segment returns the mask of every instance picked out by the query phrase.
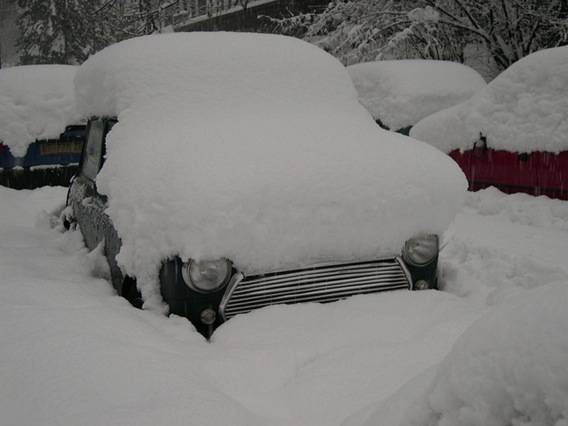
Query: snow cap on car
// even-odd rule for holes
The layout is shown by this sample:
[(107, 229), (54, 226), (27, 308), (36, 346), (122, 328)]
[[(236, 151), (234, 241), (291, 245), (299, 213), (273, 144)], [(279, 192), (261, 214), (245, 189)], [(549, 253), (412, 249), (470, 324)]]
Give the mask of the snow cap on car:
[(456, 149), (466, 150), (472, 148), (474, 142), (478, 141), (481, 135), (485, 136), (488, 146), (494, 149), (521, 152), (546, 151), (556, 153), (568, 150), (568, 59), (568, 47), (560, 47), (536, 52), (516, 62), (491, 82), (488, 86), (466, 102), (427, 117), (414, 126), (411, 132), (411, 136), (437, 147), (446, 153)]
[(362, 104), (370, 111), (374, 118), (392, 130), (398, 130), (413, 125), (426, 116), (464, 101), (486, 86), (485, 82), (480, 74), (473, 69), (462, 64), (447, 61), (425, 60), (388, 60), (362, 63), (349, 66), (348, 70), (359, 93), (359, 98)]
[(66, 65), (30, 65), (0, 69), (0, 142), (8, 146), (14, 156), (24, 156), (29, 145), (37, 140), (45, 139), (58, 138), (68, 125), (79, 123), (80, 119), (75, 106), (73, 80), (78, 67)]
[(93, 116), (116, 116), (119, 120), (107, 137), (107, 159), (97, 178), (97, 189), (108, 197), (108, 213), (123, 241), (118, 260), (125, 272), (136, 277), (145, 294), (151, 293), (161, 261), (172, 256), (199, 259), (229, 258), (243, 272), (261, 272), (327, 261), (367, 259), (400, 253), (404, 240), (420, 232), (441, 233), (452, 219), (461, 202), (467, 184), (461, 172), (451, 160), (426, 144), (380, 129), (358, 101), (357, 94), (344, 66), (323, 50), (300, 40), (284, 36), (239, 33), (180, 33), (149, 36), (123, 42), (99, 52), (84, 63), (76, 76), (76, 93), (82, 113)]

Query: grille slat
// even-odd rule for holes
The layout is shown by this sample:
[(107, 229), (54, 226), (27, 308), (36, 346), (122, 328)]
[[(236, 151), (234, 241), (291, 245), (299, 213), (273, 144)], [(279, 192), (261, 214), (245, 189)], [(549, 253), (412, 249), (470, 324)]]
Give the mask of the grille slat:
[(387, 264), (383, 266), (375, 265), (364, 265), (353, 267), (349, 267), (342, 269), (337, 267), (329, 268), (319, 268), (316, 270), (308, 269), (303, 272), (284, 273), (280, 274), (261, 276), (257, 278), (246, 278), (247, 286), (252, 286), (258, 283), (264, 284), (275, 281), (290, 281), (296, 278), (303, 278), (339, 274), (355, 274), (360, 273), (364, 274), (373, 271), (393, 271), (400, 272), (401, 270), (399, 264)]
[(359, 270), (352, 272), (338, 272), (336, 271), (328, 273), (309, 274), (305, 276), (284, 277), (280, 277), (277, 279), (268, 279), (265, 281), (256, 279), (255, 281), (251, 283), (247, 280), (247, 290), (255, 290), (259, 288), (266, 288), (267, 286), (276, 287), (283, 284), (288, 285), (295, 283), (312, 282), (331, 280), (344, 277), (350, 277), (354, 278), (359, 277), (372, 276), (379, 273), (382, 277), (388, 274), (399, 276), (401, 274), (400, 269), (398, 270), (394, 269), (382, 270), (378, 268), (370, 268), (366, 270)]
[(249, 277), (245, 277), (228, 288), (220, 308), (221, 315), (227, 320), (235, 315), (273, 304), (285, 304), (303, 302), (330, 302), (358, 294), (364, 294), (404, 288), (409, 288), (409, 281), (397, 258), (345, 264), (336, 264), (313, 267), (302, 270), (285, 271)]
[[(354, 288), (347, 288), (306, 293), (298, 294), (292, 297), (288, 296), (279, 296), (279, 297), (247, 301), (243, 301), (232, 303), (230, 307), (225, 310), (226, 313), (230, 312), (235, 309), (240, 309), (252, 306), (251, 311), (256, 305), (265, 306), (283, 303), (295, 303), (308, 301), (321, 302), (325, 299), (336, 300), (358, 294), (361, 294), (367, 292), (377, 292), (377, 286), (373, 284), (369, 285), (365, 285)], [(392, 283), (386, 286), (380, 286), (380, 290), (387, 290), (401, 288), (407, 288), (407, 283), (403, 281), (396, 283)], [(317, 299), (313, 296), (318, 295)]]
[[(324, 284), (326, 289), (331, 289), (339, 287), (355, 287), (369, 283), (383, 283), (387, 284), (396, 281), (401, 280), (406, 281), (405, 277), (401, 274), (388, 277), (374, 277), (364, 276), (346, 279), (324, 280), (315, 282), (309, 281), (295, 283), (299, 287), (294, 291), (300, 293), (319, 288)], [(231, 299), (234, 302), (242, 299), (247, 300), (260, 296), (286, 294), (291, 290), (289, 285), (282, 284), (276, 287), (271, 286), (253, 291), (245, 290), (239, 291), (238, 295), (233, 295)]]

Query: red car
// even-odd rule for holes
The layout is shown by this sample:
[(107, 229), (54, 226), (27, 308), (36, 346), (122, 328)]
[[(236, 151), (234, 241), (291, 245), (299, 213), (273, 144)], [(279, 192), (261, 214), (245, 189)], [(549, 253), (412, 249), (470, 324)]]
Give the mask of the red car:
[(470, 190), (474, 191), (492, 186), (496, 187), (502, 191), (508, 193), (522, 192), (537, 196), (544, 195), (554, 198), (568, 200), (568, 151), (564, 151), (557, 154), (543, 151), (536, 151), (529, 153), (519, 153), (492, 149), (483, 144), (477, 145), (473, 149), (464, 151), (454, 150), (448, 153), (460, 166), (467, 178), (470, 185)]
[(410, 132), (410, 136), (435, 146), (447, 153), (458, 163), (467, 177), (472, 191), (493, 186), (507, 193), (520, 192), (568, 200), (568, 71), (568, 46), (540, 51), (527, 56), (511, 66), (479, 92), (467, 101), (429, 116), (417, 123)]

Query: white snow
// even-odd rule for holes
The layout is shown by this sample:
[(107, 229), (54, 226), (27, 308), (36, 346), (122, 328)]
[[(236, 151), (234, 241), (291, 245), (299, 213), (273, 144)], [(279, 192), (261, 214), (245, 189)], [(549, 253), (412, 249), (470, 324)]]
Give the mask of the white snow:
[(257, 34), (193, 33), (159, 35), (130, 40), (110, 47), (88, 59), (80, 68), (76, 80), (78, 103), (84, 115), (117, 115), (119, 121), (107, 138), (107, 159), (97, 179), (98, 190), (110, 198), (107, 212), (115, 224), (123, 245), (118, 260), (126, 272), (137, 277), (146, 301), (156, 295), (155, 278), (161, 260), (177, 254), (185, 258), (229, 258), (244, 272), (261, 271), (331, 260), (363, 259), (399, 253), (405, 239), (422, 232), (441, 233), (448, 226), (462, 200), (467, 183), (454, 162), (426, 144), (379, 129), (359, 102), (345, 68), (337, 60), (316, 47), (293, 38)]
[(349, 66), (348, 70), (359, 94), (360, 101), (370, 112), (375, 120), (379, 120), (390, 129), (395, 130), (414, 125), (423, 118), (436, 112), (467, 100), (478, 91), (484, 88), (486, 84), (481, 75), (471, 68), (461, 64), (447, 61), (423, 60), (394, 60), (363, 63)]
[(519, 152), (547, 151), (557, 153), (568, 149), (568, 63), (568, 47), (560, 47), (536, 52), (520, 60), (502, 73), (483, 90), (466, 102), (427, 117), (415, 125), (411, 131), (411, 136), (429, 143), (445, 152), (455, 149), (469, 150), (481, 134), (486, 135), (488, 144), (491, 148)]
[(568, 338), (565, 333), (568, 327), (568, 282), (560, 282), (531, 291), (506, 306), (490, 313), (471, 326), (458, 340), (450, 353), (439, 366), (437, 375), (423, 397), (425, 402), (410, 414), (407, 425), (509, 425), (540, 426), (547, 425), (562, 426), (568, 424)]
[(53, 138), (58, 138), (67, 125), (80, 123), (80, 117), (77, 112), (74, 101), (74, 89), (73, 80), (78, 67), (65, 65), (30, 65), (0, 69), (0, 141), (10, 147), (11, 153), (15, 156), (24, 156), (29, 145), (37, 140)]
[[(0, 187), (0, 412), (2, 425), (170, 425), (357, 426), (430, 426), (566, 426), (568, 422), (568, 262), (568, 202), (520, 194), (506, 195), (492, 189), (467, 194), (461, 211), (443, 235), (440, 262), (441, 291), (400, 291), (356, 297), (335, 303), (274, 306), (238, 316), (221, 326), (208, 344), (186, 319), (135, 309), (117, 295), (109, 281), (96, 277), (108, 274), (99, 247), (88, 253), (77, 230), (63, 233), (59, 219), (67, 189), (50, 187), (19, 191)], [(158, 138), (152, 145), (174, 156), (179, 152)], [(143, 114), (131, 106), (119, 114), (129, 122), (131, 115)], [(404, 138), (393, 141), (401, 145), (415, 144)], [(156, 161), (169, 164), (164, 155), (156, 155)], [(132, 221), (145, 221), (134, 214)], [(212, 133), (218, 131), (210, 120)], [(146, 169), (134, 168), (142, 175)]]
[[(233, 425), (337, 425), (352, 412), (394, 392), (402, 383), (438, 362), (449, 350), (453, 342), (479, 313), (454, 295), (435, 291), (415, 292), (402, 291), (358, 297), (328, 305), (309, 304), (271, 307), (236, 317), (218, 329), (211, 343), (206, 343), (187, 320), (134, 309), (115, 293), (109, 282), (88, 275), (96, 253), (90, 254), (84, 249), (78, 230), (62, 234), (48, 226), (53, 217), (43, 212), (38, 220), (34, 217), (43, 209), (54, 210), (65, 197), (65, 188), (48, 188), (18, 192), (0, 187), (0, 373), (0, 409), (3, 425), (33, 424), (132, 425), (160, 424), (183, 425), (195, 422), (206, 425), (229, 423)], [(422, 353), (419, 359), (408, 354)]]
[(404, 387), (376, 410), (362, 412), (347, 423), (353, 425), (369, 425), (381, 424), (415, 426), (465, 426), (482, 425), (563, 426), (568, 424), (568, 340), (565, 335), (568, 324), (568, 281), (550, 284), (527, 292), (498, 309), (493, 309), (476, 322), (460, 336), (449, 354), (438, 366)]
[(487, 307), (481, 319), (461, 336), (448, 356), (437, 366), (414, 378), (389, 397), (358, 412), (345, 422), (345, 426), (397, 425), (532, 425), (565, 425), (568, 413), (568, 340), (565, 332), (568, 327), (566, 304), (568, 295), (568, 266), (565, 253), (568, 248), (568, 202), (520, 194), (506, 195), (493, 188), (468, 194), (466, 205), (444, 236), (444, 248), (441, 255), (441, 272), (445, 290), (460, 296), (474, 305)]
[[(90, 276), (90, 268), (100, 271), (96, 252), (87, 254), (78, 231), (63, 234), (52, 228), (55, 216), (44, 212), (61, 208), (67, 189), (46, 187), (31, 191), (16, 191), (0, 187), (0, 390), (0, 409), (3, 425), (176, 425), (199, 424), (332, 426), (337, 425), (398, 425), (411, 412), (419, 422), (434, 411), (450, 418), (464, 399), (464, 411), (494, 406), (516, 401), (516, 413), (539, 413), (550, 418), (566, 412), (566, 287), (568, 272), (564, 254), (568, 251), (568, 202), (488, 190), (468, 195), (466, 206), (443, 239), (441, 264), (445, 291), (396, 292), (357, 297), (327, 305), (309, 304), (270, 307), (234, 318), (215, 332), (212, 343), (206, 343), (187, 320), (134, 309), (115, 293), (110, 282)], [(437, 403), (430, 406), (425, 393), (436, 388)], [(463, 334), (479, 317), (482, 321)], [(463, 380), (456, 388), (451, 378)], [(419, 404), (424, 410), (412, 411)]]

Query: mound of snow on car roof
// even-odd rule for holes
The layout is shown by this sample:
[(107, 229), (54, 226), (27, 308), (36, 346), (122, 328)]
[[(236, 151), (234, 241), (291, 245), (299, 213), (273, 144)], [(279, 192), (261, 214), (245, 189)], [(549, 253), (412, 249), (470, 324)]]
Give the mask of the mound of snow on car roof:
[(107, 137), (107, 159), (97, 179), (98, 190), (109, 197), (108, 212), (123, 242), (118, 261), (126, 272), (136, 276), (147, 301), (158, 292), (149, 288), (163, 259), (177, 254), (184, 258), (229, 258), (244, 272), (263, 271), (324, 261), (358, 259), (397, 254), (406, 238), (422, 232), (440, 233), (446, 228), (462, 201), (466, 183), (455, 163), (428, 145), (378, 128), (359, 102), (346, 70), (337, 60), (316, 47), (296, 39), (274, 35), (211, 33), (157, 35), (129, 40), (103, 50), (84, 63), (76, 78), (78, 104), (85, 115), (117, 115), (119, 121)]
[(67, 125), (79, 123), (79, 117), (75, 109), (73, 80), (78, 67), (65, 65), (35, 65), (0, 69), (0, 142), (9, 146), (14, 156), (24, 156), (29, 144), (42, 139), (58, 138)]
[(429, 143), (446, 152), (456, 149), (470, 149), (482, 134), (487, 137), (487, 143), (491, 148), (519, 152), (547, 151), (556, 153), (568, 149), (568, 59), (568, 47), (560, 47), (537, 52), (526, 57), (511, 66), (494, 80), (483, 90), (468, 101), (451, 108), (432, 115), (419, 122), (411, 131), (411, 136)]
[(426, 116), (464, 101), (486, 86), (485, 82), (479, 73), (464, 65), (446, 61), (420, 60), (394, 60), (363, 63), (349, 66), (348, 70), (359, 93), (360, 102), (371, 112), (375, 120), (379, 120), (390, 129), (396, 130), (413, 125)]

